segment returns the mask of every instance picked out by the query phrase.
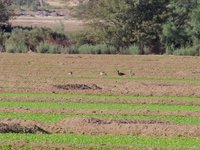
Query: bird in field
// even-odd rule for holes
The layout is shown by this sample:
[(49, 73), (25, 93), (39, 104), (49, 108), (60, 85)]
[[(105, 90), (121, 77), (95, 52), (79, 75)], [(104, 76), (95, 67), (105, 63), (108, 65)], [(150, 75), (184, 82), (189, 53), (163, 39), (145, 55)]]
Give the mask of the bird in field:
[(104, 76), (108, 75), (104, 72), (100, 72), (100, 74), (99, 72), (100, 76)]
[(129, 70), (129, 76), (131, 77), (135, 75), (135, 73), (131, 70)]
[(72, 72), (68, 72), (68, 75), (72, 75), (74, 73)]
[(120, 71), (116, 69), (117, 75), (120, 76), (124, 76), (125, 74), (126, 73), (120, 72)]

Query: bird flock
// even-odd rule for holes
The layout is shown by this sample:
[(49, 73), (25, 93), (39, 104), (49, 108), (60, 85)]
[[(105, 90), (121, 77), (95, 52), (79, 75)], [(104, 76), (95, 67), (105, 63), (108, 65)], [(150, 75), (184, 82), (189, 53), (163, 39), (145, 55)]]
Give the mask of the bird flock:
[[(127, 74), (125, 73), (120, 71), (116, 68), (115, 67), (116, 73), (118, 76), (124, 76)], [(131, 77), (135, 75), (135, 74), (132, 70), (128, 70), (128, 75)], [(107, 76), (107, 73), (103, 71), (102, 71), (98, 74), (101, 76)], [(68, 75), (71, 75), (69, 76), (73, 75), (73, 72), (69, 71), (71, 72), (68, 72)]]

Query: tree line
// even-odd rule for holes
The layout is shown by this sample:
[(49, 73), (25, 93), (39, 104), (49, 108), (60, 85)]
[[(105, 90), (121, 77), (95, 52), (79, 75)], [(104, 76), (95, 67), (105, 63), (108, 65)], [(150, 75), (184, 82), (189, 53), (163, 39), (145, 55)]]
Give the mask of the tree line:
[(147, 48), (151, 54), (160, 54), (167, 53), (172, 54), (178, 50), (181, 50), (188, 51), (192, 49), (196, 55), (199, 55), (200, 43), (200, 2), (197, 0), (122, 0), (89, 0), (88, 2), (80, 5), (75, 9), (76, 15), (81, 18), (86, 20), (88, 24), (91, 27), (90, 31), (94, 33), (92, 33), (95, 40), (94, 43), (105, 43), (109, 45), (113, 45), (119, 52), (128, 47), (132, 45), (137, 46), (139, 50), (139, 54), (144, 54)]
[[(69, 36), (75, 45), (72, 45), (73, 49), (79, 49), (87, 52), (89, 48), (92, 53), (119, 53), (123, 54), (128, 53), (125, 51), (134, 51), (133, 54), (162, 54), (193, 55), (200, 55), (200, 2), (197, 0), (122, 0), (83, 0), (79, 5), (74, 8), (74, 14), (75, 16), (85, 20), (88, 25), (88, 29), (79, 33), (72, 34)], [(0, 23), (5, 23), (13, 15), (10, 7), (13, 0), (0, 0)], [(15, 3), (26, 3), (27, 1), (21, 0), (16, 0)], [(103, 46), (103, 50), (101, 50)]]

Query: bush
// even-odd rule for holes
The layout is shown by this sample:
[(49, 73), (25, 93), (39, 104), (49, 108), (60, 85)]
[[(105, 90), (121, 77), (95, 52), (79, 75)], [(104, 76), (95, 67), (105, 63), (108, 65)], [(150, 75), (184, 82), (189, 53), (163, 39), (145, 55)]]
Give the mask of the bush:
[(175, 55), (190, 56), (199, 56), (200, 52), (200, 48), (198, 47), (191, 47), (187, 48), (183, 48), (177, 49), (172, 53)]
[(83, 45), (78, 48), (78, 52), (81, 54), (116, 54), (116, 51), (114, 47), (113, 46), (109, 46), (104, 44), (100, 44), (94, 45), (84, 44), (86, 45)]
[(99, 44), (101, 40), (99, 39), (90, 32), (88, 31), (82, 31), (80, 32), (74, 32), (70, 33), (70, 39), (76, 43), (76, 45), (80, 46), (89, 44), (90, 45), (94, 45)]
[[(37, 28), (33, 29), (23, 28), (15, 28), (11, 30), (11, 33), (7, 34), (1, 34), (0, 32), (0, 43), (2, 46), (2, 43), (6, 45), (5, 46), (7, 52), (18, 53), (25, 53), (30, 50), (34, 52), (49, 53), (61, 53), (62, 46), (63, 47), (67, 47), (71, 45), (70, 41), (66, 34), (62, 33), (59, 33), (48, 28)], [(48, 43), (52, 43), (53, 44), (48, 44)]]
[(75, 45), (71, 45), (73, 46), (61, 48), (61, 53), (66, 54), (78, 54), (79, 52), (78, 51), (78, 47)]
[(125, 54), (138, 55), (140, 54), (140, 51), (138, 47), (139, 46), (133, 45), (129, 47), (125, 50), (126, 53)]
[(37, 52), (40, 53), (47, 53), (56, 54), (60, 54), (63, 48), (61, 46), (53, 44), (49, 44), (48, 42), (41, 42), (37, 47)]
[(6, 40), (5, 45), (6, 51), (12, 53), (24, 53), (28, 52), (28, 48), (26, 44), (26, 32), (28, 31), (24, 31), (20, 29), (15, 29), (17, 30), (13, 30), (13, 31), (8, 39)]

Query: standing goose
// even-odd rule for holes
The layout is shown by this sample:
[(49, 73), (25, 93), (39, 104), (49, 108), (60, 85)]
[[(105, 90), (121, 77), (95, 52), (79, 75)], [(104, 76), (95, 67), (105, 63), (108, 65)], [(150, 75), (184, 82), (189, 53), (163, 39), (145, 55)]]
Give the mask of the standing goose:
[(120, 71), (116, 69), (118, 77), (119, 76), (124, 76), (125, 74), (126, 73), (120, 72)]

